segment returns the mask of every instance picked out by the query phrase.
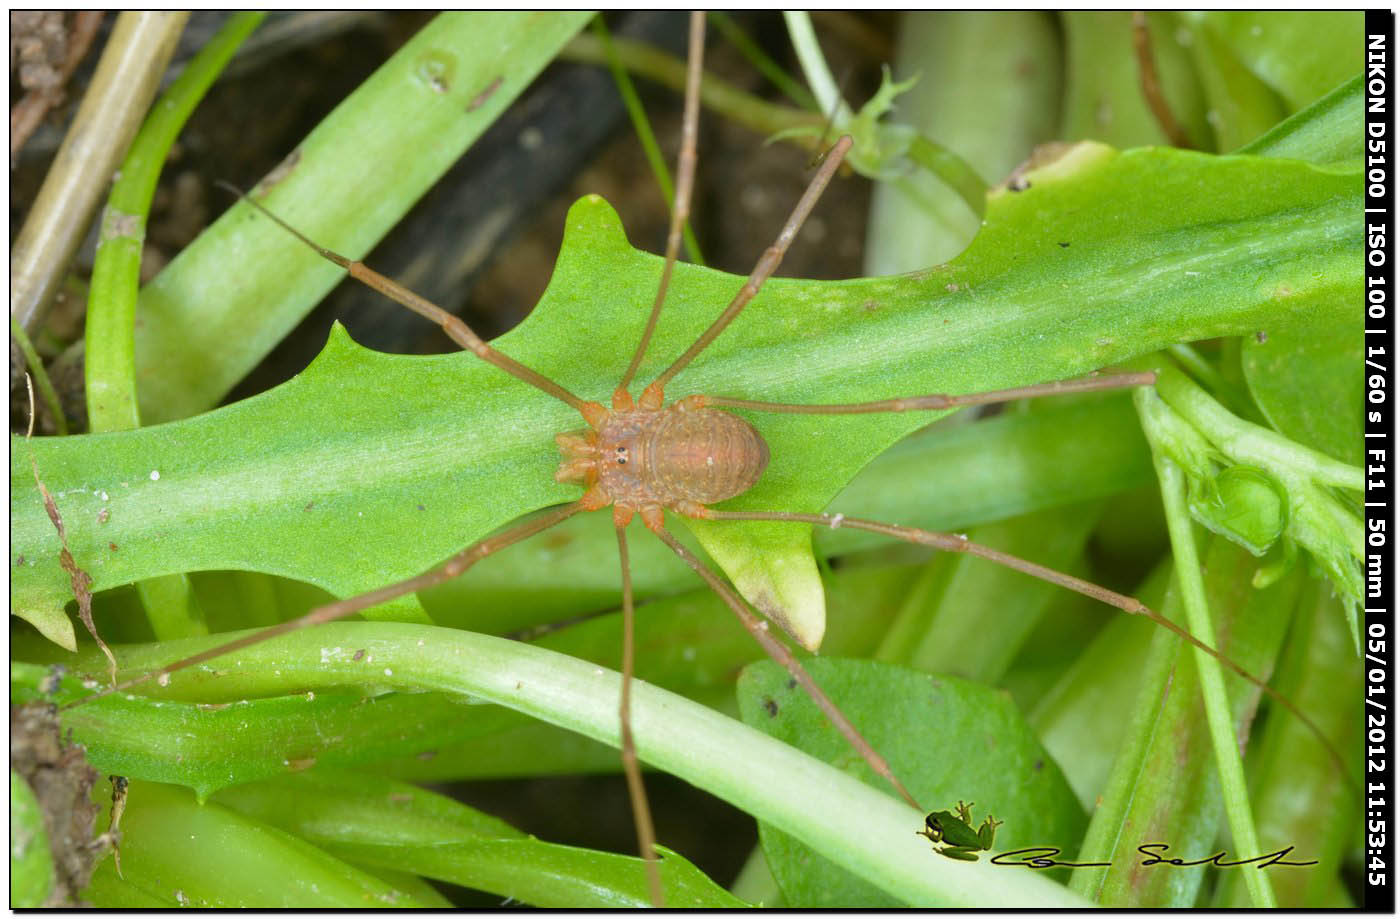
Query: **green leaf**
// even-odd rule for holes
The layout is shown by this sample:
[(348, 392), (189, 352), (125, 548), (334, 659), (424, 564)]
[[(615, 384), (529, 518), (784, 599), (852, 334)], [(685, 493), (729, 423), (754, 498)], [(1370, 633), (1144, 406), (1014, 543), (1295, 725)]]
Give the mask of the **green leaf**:
[(1284, 98), (1293, 112), (1313, 102), (1353, 75), (1359, 66), (1364, 24), (1361, 11), (1302, 11), (1214, 10), (1179, 14), (1215, 32), (1250, 69)]
[[(219, 794), (219, 802), (305, 838), (357, 864), (397, 869), (501, 895), (531, 905), (548, 908), (614, 908), (651, 905), (641, 858), (548, 843), (528, 836), (487, 815), (442, 796), (409, 785), (365, 775), (319, 771), (243, 786)], [(667, 907), (735, 908), (746, 905), (727, 893), (681, 856), (664, 850), (660, 866)]]
[[(1350, 216), (1358, 179), (1289, 161), (1145, 150), (1125, 153), (1085, 144), (1028, 177), (1030, 189), (993, 196), (983, 232), (959, 260), (915, 275), (847, 282), (774, 281), (725, 335), (673, 384), (673, 396), (693, 391), (804, 402), (848, 401), (927, 391), (970, 392), (1069, 377), (1175, 342), (1245, 332), (1278, 315), (1347, 309), (1359, 288), (1359, 228)], [(578, 493), (553, 481), (553, 433), (579, 426), (571, 411), (466, 354), (419, 358), (372, 355), (338, 332), (307, 372), (269, 393), (197, 418), (127, 433), (33, 441), (34, 456), (64, 515), (75, 557), (102, 589), (176, 571), (254, 569), (307, 581), (342, 597), (415, 574), (526, 511), (567, 500)], [(660, 260), (627, 247), (615, 214), (598, 198), (585, 198), (572, 209), (557, 271), (537, 312), (500, 342), (502, 349), (585, 396), (605, 397), (637, 335), (654, 291)], [(929, 418), (921, 414), (821, 419), (781, 416), (758, 418), (774, 458), (760, 484), (728, 507), (818, 510), (873, 456)], [(67, 577), (57, 563), (52, 531), (17, 448), (11, 466), (13, 551), (27, 559), (12, 575), (12, 607), (21, 612), (54, 610), (70, 596)], [(681, 265), (643, 375), (656, 371), (698, 333), (740, 283), (730, 275)], [(761, 539), (776, 568), (790, 567), (811, 543), (804, 527), (739, 523), (698, 532), (716, 555)]]
[(45, 826), (42, 808), (33, 790), (23, 777), (12, 768), (9, 773), (11, 806), (10, 821), (10, 851), (9, 862), (10, 884), (10, 903), (12, 908), (32, 909), (42, 907), (54, 886), (54, 863)]
[[(299, 144), (259, 187), (269, 207), (322, 244), (352, 257), (362, 256), (510, 105), (592, 14), (585, 12), (445, 12), (431, 21)], [(340, 281), (340, 273), (313, 253), (289, 243), (284, 232), (266, 221), (253, 221), (245, 204), (232, 207), (142, 290), (135, 336), (141, 417), (149, 424), (185, 417), (212, 407)]]
[[(964, 554), (935, 554), (898, 608), (898, 616), (881, 644), (878, 658), (917, 667), (927, 672), (955, 675), (989, 684), (997, 683), (1051, 603), (1066, 596), (1053, 585)], [(1103, 507), (1097, 503), (1056, 508), (968, 531), (969, 540), (1058, 571), (1073, 570)]]
[(319, 764), (349, 766), (374, 762), (391, 755), (409, 755), (471, 737), (491, 728), (496, 709), (464, 705), (460, 699), (442, 695), (366, 697), (358, 692), (329, 692), (284, 697), (194, 704), (125, 697), (75, 709), (66, 723), (88, 739), (91, 755), (99, 757), (110, 772), (188, 786), (202, 800), (220, 788), (300, 770)]
[[(1060, 13), (1065, 35), (1065, 86), (1059, 137), (1070, 140), (1091, 139), (1120, 146), (1170, 143), (1170, 139), (1152, 111), (1141, 88), (1141, 64), (1134, 50), (1133, 14), (1125, 10), (1080, 10)], [(1187, 51), (1176, 40), (1174, 22), (1167, 13), (1148, 13), (1149, 35), (1161, 87), (1180, 126), (1198, 148), (1209, 148), (1209, 131), (1198, 77), (1191, 67)]]
[(1224, 152), (1232, 152), (1259, 136), (1279, 122), (1286, 113), (1283, 101), (1236, 57), (1232, 48), (1211, 28), (1185, 25), (1191, 34), (1190, 47), (1209, 107), (1210, 122), (1215, 136), (1215, 149)]
[(217, 804), (198, 804), (188, 790), (155, 783), (132, 781), (122, 825), (122, 879), (118, 879), (112, 859), (103, 860), (94, 875), (93, 886), (122, 896), (123, 901), (159, 902), (168, 908), (184, 905), (205, 908), (325, 908), (344, 909), (418, 905), (411, 895), (265, 823), (249, 819)]
[(1357, 76), (1341, 84), (1321, 99), (1282, 122), (1239, 152), (1252, 154), (1301, 159), (1320, 165), (1330, 165), (1345, 168), (1359, 168), (1363, 154), (1363, 76)]
[[(995, 851), (1043, 845), (1073, 850), (1085, 826), (1085, 817), (1066, 781), (1009, 699), (991, 688), (952, 677), (937, 676), (874, 661), (825, 658), (807, 661), (807, 669), (868, 741), (886, 758), (895, 774), (928, 810), (951, 808), (957, 800), (976, 802), (980, 813), (989, 813), (1006, 822), (997, 832)], [(746, 723), (803, 750), (876, 787), (886, 787), (803, 692), (796, 687), (785, 669), (763, 660), (745, 669), (739, 684), (740, 709)], [(905, 905), (855, 877), (779, 830), (760, 822), (760, 834), (768, 862), (789, 906), (808, 908), (835, 907), (885, 907)], [(946, 858), (929, 849), (930, 866), (939, 866)], [(1015, 873), (1002, 868), (1008, 887), (1015, 887)], [(908, 831), (916, 834), (923, 824), (911, 820)]]
[(1274, 428), (1291, 439), (1356, 467), (1362, 464), (1362, 417), (1357, 407), (1362, 404), (1364, 368), (1361, 318), (1359, 312), (1352, 321), (1334, 321), (1277, 327), (1265, 335), (1245, 337), (1241, 351), (1241, 360), (1246, 380), (1256, 403)]
[[(1078, 860), (1112, 862), (1111, 867), (1075, 869), (1070, 887), (1106, 905), (1131, 907), (1149, 904), (1183, 907), (1192, 905), (1207, 873), (1204, 866), (1163, 871), (1140, 867), (1139, 845), (1164, 842), (1172, 848), (1168, 854), (1195, 860), (1214, 853), (1224, 814), (1193, 649), (1159, 628), (1152, 636), (1147, 654), (1133, 661), (1140, 675), (1135, 706), (1127, 718), (1127, 734), (1100, 799)], [(1255, 590), (1251, 582), (1257, 562), (1240, 548), (1219, 537), (1212, 537), (1203, 553), (1205, 587), (1222, 650), (1252, 673), (1267, 673), (1285, 633), (1301, 578), (1287, 578), (1266, 590)], [(1249, 741), (1259, 690), (1232, 673), (1225, 676), (1235, 734), (1242, 748)], [(1174, 579), (1162, 612), (1175, 620), (1181, 616), (1181, 592)]]
[[(1281, 908), (1307, 908), (1327, 905), (1323, 897), (1330, 883), (1345, 874), (1349, 847), (1354, 845), (1356, 823), (1347, 818), (1361, 807), (1357, 786), (1348, 784), (1326, 752), (1295, 718), (1267, 718), (1250, 764), (1251, 795), (1255, 805), (1261, 846), (1268, 852), (1294, 846), (1299, 861), (1317, 859), (1319, 866), (1274, 874), (1272, 878)], [(1338, 600), (1325, 582), (1314, 581), (1303, 587), (1277, 688), (1313, 716), (1339, 749), (1350, 754), (1354, 775), (1360, 776), (1363, 718), (1362, 668), (1357, 666)], [(1215, 905), (1245, 906), (1243, 878), (1227, 870), (1216, 893)]]

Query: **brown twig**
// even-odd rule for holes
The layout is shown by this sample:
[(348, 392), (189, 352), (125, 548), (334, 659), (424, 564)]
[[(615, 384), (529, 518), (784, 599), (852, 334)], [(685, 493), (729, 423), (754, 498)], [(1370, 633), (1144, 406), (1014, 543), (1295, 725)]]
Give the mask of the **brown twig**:
[(1193, 149), (1194, 145), (1174, 116), (1162, 90), (1151, 45), (1151, 39), (1146, 12), (1139, 10), (1133, 12), (1132, 27), (1134, 49), (1139, 63), (1139, 73), (1143, 93), (1149, 107), (1172, 145), (1180, 148)]
[[(60, 564), (69, 575), (73, 593), (77, 601), (80, 618), (109, 661), (111, 683), (114, 688), (117, 682), (117, 662), (111, 650), (99, 634), (92, 617), (92, 577), (76, 564), (68, 546), (64, 524), (53, 497), (40, 477), (36, 462), (31, 451), (29, 457), (31, 468), (36, 485), (43, 499), (45, 509), (58, 535), (61, 546), (59, 554)], [(32, 436), (34, 421), (34, 403), (32, 378), (26, 372), (26, 383), (29, 395), (30, 416), (28, 429), (26, 433), (26, 445)]]

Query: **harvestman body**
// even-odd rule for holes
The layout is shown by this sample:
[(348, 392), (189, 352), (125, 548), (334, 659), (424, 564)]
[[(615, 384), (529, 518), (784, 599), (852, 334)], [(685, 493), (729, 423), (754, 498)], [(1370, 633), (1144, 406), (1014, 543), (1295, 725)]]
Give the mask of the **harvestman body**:
[(625, 528), (635, 515), (713, 588), (770, 656), (783, 665), (868, 764), (912, 807), (920, 806), (877, 753), (729, 583), (692, 554), (666, 528), (664, 511), (694, 518), (779, 521), (861, 529), (944, 550), (974, 554), (1078, 592), (1130, 613), (1145, 615), (1223, 663), (1280, 702), (1327, 743), (1319, 729), (1289, 701), (1223, 655), (1132, 598), (969, 541), (964, 537), (837, 515), (766, 511), (721, 512), (709, 506), (745, 492), (759, 480), (769, 460), (769, 449), (756, 428), (724, 408), (766, 412), (834, 414), (945, 409), (1029, 397), (1152, 384), (1152, 373), (1108, 375), (965, 396), (931, 395), (843, 405), (796, 405), (696, 395), (665, 404), (664, 389), (669, 381), (720, 334), (770, 277), (853, 142), (844, 136), (833, 146), (772, 246), (762, 255), (746, 283), (714, 323), (634, 400), (627, 389), (644, 356), (666, 294), (688, 211), (694, 173), (704, 16), (692, 14), (682, 147), (662, 278), (647, 325), (609, 407), (583, 399), (491, 347), (459, 319), (363, 265), (321, 247), (244, 195), (246, 201), (352, 276), (437, 323), (458, 345), (578, 410), (588, 427), (555, 437), (563, 455), (555, 479), (584, 487), (582, 497), (471, 545), (437, 567), (407, 580), (319, 607), (304, 616), (176, 662), (93, 695), (88, 700), (173, 673), (297, 629), (328, 622), (455, 577), (483, 558), (580, 513), (612, 506), (622, 571), (623, 648), (620, 717), (622, 759), (653, 902), (663, 903), (650, 816), (631, 731), (630, 686), (633, 668), (633, 603)]

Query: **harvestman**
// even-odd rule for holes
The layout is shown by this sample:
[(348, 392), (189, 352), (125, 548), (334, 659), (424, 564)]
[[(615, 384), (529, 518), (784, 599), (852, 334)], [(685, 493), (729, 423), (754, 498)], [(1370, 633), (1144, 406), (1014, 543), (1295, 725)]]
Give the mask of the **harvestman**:
[(768, 461), (768, 447), (752, 425), (724, 409), (807, 414), (836, 414), (947, 409), (1023, 398), (1153, 384), (1154, 373), (1104, 375), (970, 395), (937, 394), (842, 405), (797, 405), (692, 394), (666, 405), (664, 387), (729, 326), (778, 267), (789, 246), (853, 143), (842, 136), (829, 152), (779, 234), (725, 310), (695, 342), (633, 400), (629, 389), (655, 328), (668, 289), (689, 207), (695, 171), (704, 16), (692, 13), (682, 141), (664, 267), (646, 327), (608, 407), (580, 397), (488, 345), (461, 320), (362, 264), (319, 246), (244, 194), (244, 199), (311, 248), (379, 292), (438, 324), (461, 347), (579, 411), (588, 428), (555, 437), (564, 457), (555, 479), (584, 487), (582, 497), (475, 543), (425, 573), (369, 592), (321, 606), (303, 616), (200, 653), (119, 684), (83, 701), (133, 687), (295, 630), (326, 623), (456, 577), (481, 559), (583, 512), (612, 507), (622, 575), (623, 654), (620, 702), (621, 756), (653, 902), (663, 904), (653, 830), (631, 728), (630, 693), (633, 670), (633, 601), (625, 529), (635, 515), (721, 597), (765, 651), (784, 667), (864, 759), (910, 805), (924, 812), (889, 767), (735, 589), (680, 543), (665, 525), (664, 510), (698, 519), (779, 521), (860, 529), (943, 550), (973, 554), (1080, 593), (1127, 612), (1144, 615), (1209, 654), (1283, 704), (1331, 748), (1322, 732), (1288, 700), (1238, 665), (1137, 600), (967, 540), (962, 536), (831, 514), (772, 511), (718, 511), (709, 506), (744, 493), (758, 481)]

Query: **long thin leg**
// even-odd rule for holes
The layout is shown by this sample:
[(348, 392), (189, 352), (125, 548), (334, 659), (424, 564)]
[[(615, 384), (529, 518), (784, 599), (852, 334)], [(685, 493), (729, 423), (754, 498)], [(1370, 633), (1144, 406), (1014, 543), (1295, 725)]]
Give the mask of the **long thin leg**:
[(1212, 656), (1235, 673), (1254, 685), (1290, 712), (1317, 737), (1334, 760), (1344, 776), (1349, 775), (1343, 758), (1320, 727), (1285, 696), (1220, 652), (1135, 598), (1114, 592), (1100, 586), (973, 542), (960, 535), (932, 531), (846, 516), (842, 514), (751, 511), (718, 511), (702, 508), (694, 514), (705, 519), (796, 522), (835, 529), (845, 527), (873, 532), (946, 551), (972, 554), (1084, 595), (1129, 613), (1145, 616), (1198, 649)]
[(68, 706), (82, 704), (113, 693), (124, 691), (153, 679), (164, 681), (171, 674), (293, 631), (333, 621), (406, 594), (413, 593), (456, 577), (483, 558), (555, 525), (583, 510), (593, 509), (591, 505), (580, 499), (474, 543), (435, 568), (416, 576), (361, 594), (315, 608), (304, 615), (188, 657), (96, 693)]
[(1087, 392), (1154, 384), (1157, 376), (1152, 372), (1088, 376), (1075, 380), (1061, 381), (965, 395), (934, 394), (859, 403), (802, 405), (739, 399), (706, 395), (692, 395), (678, 401), (686, 408), (712, 407), (745, 409), (779, 413), (814, 414), (850, 414), (943, 409), (966, 406), (998, 403), (1017, 399)]
[(353, 277), (398, 303), (439, 324), (450, 338), (464, 349), (578, 410), (591, 426), (603, 417), (604, 410), (600, 404), (583, 400), (550, 379), (493, 348), (484, 341), (463, 321), (398, 283), (372, 270), (360, 262), (349, 259), (319, 245), (274, 214), (255, 199), (228, 183), (220, 182), (220, 186), (232, 192), (323, 257), (344, 269)]
[(660, 408), (664, 400), (663, 391), (666, 384), (712, 342), (758, 293), (764, 283), (776, 270), (790, 245), (853, 143), (851, 136), (843, 136), (837, 141), (792, 212), (773, 245), (769, 247), (757, 262), (747, 281), (724, 311), (714, 322), (675, 362), (646, 387), (640, 401), (642, 406), (648, 408)]
[(663, 526), (648, 526), (688, 565), (699, 574), (730, 608), (772, 659), (783, 666), (872, 769), (890, 783), (903, 799), (916, 809), (922, 810), (918, 802), (893, 773), (887, 762), (864, 738), (807, 672), (790, 650), (769, 632), (768, 623), (751, 610), (734, 589), (696, 557)]
[[(689, 50), (681, 146), (677, 166), (677, 174), (663, 271), (650, 316), (633, 356), (617, 388), (624, 394), (642, 361), (658, 320), (677, 258), (685, 222), (689, 216), (696, 162), (699, 102), (705, 31), (705, 13), (693, 10), (690, 21)], [(614, 408), (625, 408), (617, 404), (618, 395), (614, 401)], [(623, 402), (630, 402), (629, 396)]]
[(632, 732), (630, 709), (635, 650), (633, 597), (625, 525), (615, 527), (622, 575), (623, 650), (622, 655), (622, 679), (621, 700), (619, 705), (622, 762), (630, 796), (640, 852), (645, 862), (653, 905), (660, 908), (665, 906), (655, 847), (655, 834)]

